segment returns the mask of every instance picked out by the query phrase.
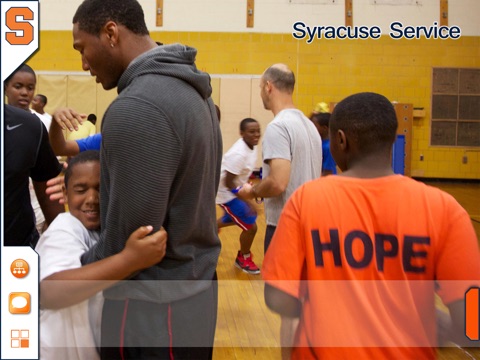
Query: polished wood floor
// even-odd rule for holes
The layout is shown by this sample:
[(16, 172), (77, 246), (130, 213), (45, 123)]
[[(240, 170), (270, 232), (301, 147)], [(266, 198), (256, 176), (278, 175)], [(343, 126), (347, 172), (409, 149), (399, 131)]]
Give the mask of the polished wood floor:
[[(260, 275), (250, 275), (241, 271), (234, 266), (234, 261), (239, 247), (238, 238), (241, 231), (237, 226), (221, 229), (220, 237), (222, 242), (222, 249), (217, 270), (219, 281), (219, 305), (214, 354), (213, 359), (217, 360), (280, 359), (279, 334), (279, 317), (267, 308), (263, 299), (263, 283)], [(438, 187), (454, 196), (470, 215), (477, 234), (480, 240), (480, 183), (447, 183), (433, 182), (428, 184)], [(254, 260), (259, 267), (263, 261), (263, 235), (265, 231), (265, 219), (262, 205), (258, 207), (259, 216), (257, 221), (258, 231), (252, 249)], [(439, 349), (439, 359), (444, 360), (471, 359), (480, 359), (480, 351), (460, 349), (452, 347)], [(219, 217), (222, 211), (218, 209)]]

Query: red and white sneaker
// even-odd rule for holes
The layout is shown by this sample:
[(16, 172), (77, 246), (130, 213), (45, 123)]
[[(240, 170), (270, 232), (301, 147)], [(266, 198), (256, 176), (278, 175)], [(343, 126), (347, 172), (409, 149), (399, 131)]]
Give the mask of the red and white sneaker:
[(241, 251), (238, 251), (237, 257), (235, 261), (235, 266), (247, 273), (252, 274), (259, 274), (260, 270), (257, 265), (253, 262), (253, 255), (251, 252), (248, 254), (242, 254)]

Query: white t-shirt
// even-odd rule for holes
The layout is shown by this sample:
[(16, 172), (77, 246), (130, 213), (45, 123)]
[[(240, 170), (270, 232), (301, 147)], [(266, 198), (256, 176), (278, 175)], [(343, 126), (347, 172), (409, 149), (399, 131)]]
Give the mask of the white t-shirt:
[(35, 190), (31, 178), (29, 178), (29, 190), (31, 202), (31, 205), (34, 211), (35, 217), (35, 221), (37, 229), (41, 236), (42, 232), (43, 226), (45, 222), (45, 218), (37, 198)]
[[(60, 359), (77, 360), (90, 359), (95, 360), (99, 358), (96, 346), (100, 344), (99, 340), (101, 316), (103, 301), (103, 296), (99, 292), (94, 297), (72, 306), (58, 310), (40, 309), (40, 354), (42, 360), (53, 360)], [(95, 245), (99, 238), (99, 232), (87, 230), (79, 220), (69, 213), (63, 213), (58, 215), (41, 237), (35, 249), (40, 257), (40, 281), (53, 274), (60, 271), (82, 267), (80, 257), (86, 251)]]
[(44, 112), (44, 114), (41, 114), (32, 109), (30, 109), (32, 113), (39, 117), (45, 126), (48, 132), (49, 132), (51, 123), (52, 121), (52, 115), (48, 114), (49, 113)]
[(225, 182), (227, 171), (237, 176), (234, 182), (236, 186), (241, 186), (247, 182), (254, 169), (257, 159), (257, 150), (256, 146), (251, 150), (242, 138), (239, 138), (233, 145), (224, 155), (222, 159), (221, 172), (219, 187), (217, 194), (216, 203), (221, 204), (227, 203), (236, 197), (227, 187)]

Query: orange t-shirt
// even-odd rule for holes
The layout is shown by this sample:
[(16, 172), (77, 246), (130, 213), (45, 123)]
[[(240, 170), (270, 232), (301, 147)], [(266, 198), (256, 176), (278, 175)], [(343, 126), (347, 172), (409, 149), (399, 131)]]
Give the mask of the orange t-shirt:
[(436, 341), (434, 293), (438, 293), (445, 304), (462, 299), (469, 286), (478, 286), (480, 277), (480, 254), (475, 233), (468, 214), (451, 195), (398, 174), (380, 178), (362, 179), (339, 176), (330, 176), (306, 183), (293, 194), (285, 206), (270, 246), (264, 260), (262, 274), (267, 283), (301, 300), (303, 305), (293, 358), (303, 359), (314, 358), (329, 359), (434, 358)]

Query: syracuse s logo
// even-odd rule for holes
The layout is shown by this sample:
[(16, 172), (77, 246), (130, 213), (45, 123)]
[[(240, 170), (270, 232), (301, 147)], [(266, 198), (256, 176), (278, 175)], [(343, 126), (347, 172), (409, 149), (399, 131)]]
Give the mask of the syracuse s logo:
[(5, 16), (5, 24), (11, 32), (6, 32), (6, 39), (9, 44), (14, 45), (28, 45), (33, 41), (34, 37), (34, 28), (29, 21), (34, 20), (34, 12), (30, 8), (24, 7), (12, 7), (6, 11)]

